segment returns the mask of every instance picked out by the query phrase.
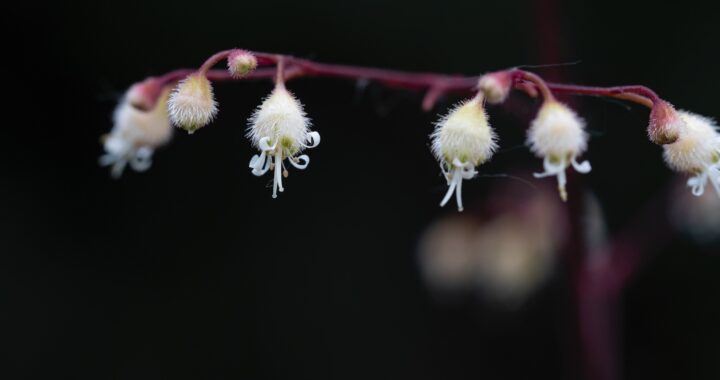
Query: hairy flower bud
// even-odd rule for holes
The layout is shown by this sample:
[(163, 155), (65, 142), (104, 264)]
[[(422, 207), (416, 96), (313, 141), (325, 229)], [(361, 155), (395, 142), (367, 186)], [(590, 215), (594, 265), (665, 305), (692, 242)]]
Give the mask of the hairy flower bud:
[(151, 160), (154, 150), (158, 147), (167, 143), (172, 135), (172, 126), (169, 119), (167, 105), (169, 90), (165, 90), (154, 103), (155, 107), (147, 111), (140, 109), (131, 103), (130, 95), (133, 90), (134, 86), (128, 92), (123, 100), (116, 109), (113, 116), (114, 124), (110, 133), (101, 139), (106, 152), (99, 160), (101, 166), (111, 166), (111, 174), (113, 178), (119, 178), (128, 163), (135, 171), (145, 171), (152, 165)]
[(662, 100), (658, 100), (654, 104), (651, 110), (649, 119), (648, 134), (650, 140), (654, 143), (660, 145), (669, 144), (674, 142), (678, 139), (680, 130), (684, 128), (684, 121), (679, 114), (670, 103)]
[(591, 169), (590, 163), (586, 161), (578, 164), (577, 157), (583, 153), (587, 147), (588, 136), (584, 129), (584, 121), (575, 112), (565, 105), (555, 100), (549, 100), (544, 102), (536, 117), (532, 122), (528, 134), (528, 143), (532, 151), (539, 157), (544, 159), (544, 166), (545, 172), (535, 174), (536, 178), (551, 176), (557, 176), (559, 193), (563, 201), (567, 201), (566, 182), (566, 175), (565, 171), (571, 164), (578, 173), (588, 173)]
[(512, 80), (510, 73), (507, 71), (501, 71), (483, 75), (479, 80), (478, 87), (484, 94), (487, 101), (492, 104), (499, 104), (504, 102), (507, 98), (511, 90)]
[(298, 169), (305, 169), (309, 163), (309, 157), (305, 154), (298, 156), (305, 148), (315, 148), (320, 142), (319, 132), (310, 132), (310, 122), (305, 113), (302, 104), (287, 90), (283, 84), (279, 84), (263, 102), (250, 119), (247, 135), (255, 147), (260, 150), (260, 154), (253, 156), (249, 164), (253, 174), (257, 176), (261, 176), (270, 170), (274, 169), (273, 192), (273, 198), (277, 198), (277, 191), (283, 192), (282, 177), (287, 177), (288, 173), (283, 166), (283, 162), (286, 158), (289, 163)]
[(170, 96), (168, 107), (171, 120), (173, 124), (192, 133), (211, 122), (217, 113), (218, 109), (214, 97), (211, 83), (203, 73), (195, 73), (190, 75), (180, 82)]
[(227, 62), (228, 70), (233, 77), (238, 78), (242, 78), (254, 70), (257, 66), (257, 59), (252, 53), (245, 50), (234, 50), (228, 57)]
[(685, 111), (677, 111), (678, 116), (682, 123), (676, 141), (670, 144), (663, 145), (665, 161), (671, 169), (693, 175), (687, 183), (692, 189), (694, 195), (699, 196), (703, 194), (706, 183), (710, 182), (720, 197), (720, 134), (717, 126), (713, 120), (702, 116)]
[(432, 152), (441, 164), (441, 168), (448, 182), (449, 188), (441, 203), (442, 207), (448, 202), (454, 191), (459, 211), (463, 210), (461, 191), (462, 187), (462, 180), (473, 178), (478, 172), (474, 169), (491, 158), (497, 146), (495, 133), (490, 126), (483, 105), (482, 94), (472, 99), (459, 104), (437, 123), (435, 130), (431, 136), (432, 142)]

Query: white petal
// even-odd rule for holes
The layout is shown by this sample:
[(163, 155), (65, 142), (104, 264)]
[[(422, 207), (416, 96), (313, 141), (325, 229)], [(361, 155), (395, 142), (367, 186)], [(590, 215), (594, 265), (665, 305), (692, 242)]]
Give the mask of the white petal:
[(320, 135), (318, 132), (314, 131), (307, 134), (307, 140), (309, 144), (304, 147), (308, 148), (313, 148), (318, 146), (321, 140)]
[(454, 166), (458, 168), (472, 167), (472, 164), (469, 162), (464, 162), (466, 163), (461, 162), (458, 158), (454, 158), (453, 163)]
[(134, 155), (129, 162), (132, 168), (136, 171), (140, 172), (148, 170), (152, 166), (152, 161), (153, 149), (146, 147), (142, 147), (136, 151)]
[(251, 158), (251, 159), (248, 166), (250, 168), (255, 168), (257, 163), (258, 159), (260, 159), (260, 155), (253, 155)]
[(277, 191), (283, 192), (284, 190), (282, 186), (282, 154), (279, 150), (275, 155), (274, 171), (273, 192), (272, 197), (275, 198), (277, 197)]
[[(310, 160), (308, 156), (306, 155), (302, 155), (295, 158), (290, 158), (289, 161), (294, 167), (301, 170), (305, 169), (308, 165)], [(304, 161), (304, 163), (296, 162), (296, 160), (299, 161)]]
[(98, 162), (100, 166), (109, 166), (113, 164), (119, 160), (120, 158), (119, 156), (112, 154), (108, 153), (103, 155), (99, 158)]
[(535, 178), (542, 178), (550, 176), (554, 176), (561, 172), (564, 172), (565, 168), (565, 162), (562, 158), (558, 164), (553, 164), (549, 157), (546, 156), (544, 159), (543, 164), (545, 172), (541, 173), (535, 173), (533, 174)]
[(460, 170), (460, 174), (463, 179), (470, 179), (474, 177), (478, 172), (476, 171), (474, 167), (465, 167)]
[(456, 200), (458, 207), (458, 211), (461, 212), (463, 211), (462, 194), (462, 178), (465, 178), (461, 176), (457, 181), (456, 194)]
[(590, 172), (591, 170), (591, 166), (588, 160), (579, 163), (576, 161), (576, 157), (572, 157), (572, 158), (571, 162), (574, 169), (579, 173), (585, 174)]
[(705, 184), (707, 180), (707, 176), (705, 172), (697, 176), (689, 178), (687, 182), (687, 185), (692, 188), (692, 195), (699, 196), (703, 195), (704, 191)]

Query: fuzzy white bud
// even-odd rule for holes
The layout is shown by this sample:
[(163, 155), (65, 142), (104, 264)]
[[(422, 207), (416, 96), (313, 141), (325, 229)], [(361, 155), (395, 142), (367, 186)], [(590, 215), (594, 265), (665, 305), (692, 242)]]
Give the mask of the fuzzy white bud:
[(100, 165), (105, 166), (111, 166), (111, 173), (114, 178), (119, 178), (128, 163), (135, 171), (145, 171), (151, 166), (151, 160), (154, 149), (167, 143), (172, 135), (172, 126), (170, 122), (167, 107), (169, 90), (165, 90), (156, 102), (154, 108), (146, 111), (140, 109), (132, 104), (130, 99), (127, 95), (116, 109), (113, 116), (114, 125), (110, 133), (101, 139), (106, 152), (100, 159)]
[(243, 50), (236, 50), (229, 55), (227, 60), (228, 70), (233, 77), (237, 78), (241, 78), (245, 76), (254, 70), (257, 66), (257, 60), (255, 56), (251, 53), (247, 51)]
[(470, 179), (477, 174), (475, 167), (485, 162), (491, 158), (497, 146), (495, 133), (490, 126), (487, 115), (484, 110), (482, 96), (478, 95), (474, 98), (458, 105), (437, 123), (435, 130), (431, 136), (432, 142), (432, 152), (440, 162), (449, 186), (448, 192), (441, 203), (443, 207), (455, 191), (459, 211), (463, 210), (461, 194), (462, 179)]
[(684, 123), (679, 131), (677, 139), (674, 143), (663, 145), (665, 161), (671, 169), (693, 175), (688, 182), (688, 186), (692, 187), (693, 194), (698, 196), (703, 194), (705, 185), (709, 180), (720, 196), (720, 134), (714, 120), (685, 111), (678, 111), (678, 115)]
[(499, 72), (486, 74), (481, 77), (478, 82), (478, 89), (483, 92), (487, 101), (492, 104), (499, 104), (504, 102), (507, 98), (511, 90), (511, 78), (507, 71), (503, 71)]
[(566, 168), (572, 165), (578, 173), (588, 173), (591, 169), (589, 162), (578, 163), (576, 159), (587, 149), (587, 141), (589, 137), (585, 130), (585, 123), (575, 112), (565, 105), (555, 100), (547, 100), (542, 105), (536, 117), (532, 122), (529, 130), (527, 141), (532, 151), (539, 157), (544, 159), (544, 166), (545, 172), (535, 174), (536, 178), (551, 176), (557, 176), (559, 193), (563, 201), (567, 200), (566, 183)]
[(305, 154), (297, 156), (306, 148), (314, 148), (320, 143), (320, 133), (310, 131), (310, 122), (305, 113), (302, 104), (281, 84), (276, 86), (272, 93), (265, 99), (249, 120), (249, 125), (247, 135), (253, 144), (261, 153), (252, 157), (249, 165), (254, 175), (260, 176), (274, 168), (273, 198), (277, 197), (277, 191), (283, 192), (282, 177), (287, 177), (288, 173), (283, 167), (283, 162), (286, 158), (290, 164), (299, 169), (305, 169), (309, 163), (309, 157)]
[(217, 113), (218, 109), (213, 93), (212, 85), (205, 75), (200, 73), (196, 73), (190, 75), (179, 83), (170, 96), (168, 107), (171, 120), (173, 124), (192, 133), (211, 122)]

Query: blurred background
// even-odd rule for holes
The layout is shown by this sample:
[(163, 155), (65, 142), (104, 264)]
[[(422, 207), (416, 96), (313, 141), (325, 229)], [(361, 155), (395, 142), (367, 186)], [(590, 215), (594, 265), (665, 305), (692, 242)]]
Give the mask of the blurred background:
[[(444, 97), (430, 114), (419, 110), (423, 94), (334, 79), (301, 79), (289, 83), (323, 137), (307, 171), (292, 171), (279, 198), (272, 200), (267, 177), (254, 178), (246, 166), (254, 151), (244, 137), (246, 119), (272, 87), (267, 81), (217, 84), (218, 121), (192, 136), (177, 132), (171, 144), (157, 151), (152, 169), (113, 180), (96, 161), (103, 151), (98, 138), (110, 130), (112, 109), (131, 83), (181, 67), (196, 67), (213, 52), (232, 47), (285, 53), (326, 62), (472, 75), (518, 65), (580, 63), (532, 69), (551, 80), (594, 85), (646, 84), (681, 108), (717, 118), (717, 5), (691, 1), (665, 6), (657, 2), (483, 1), (241, 2), (176, 0), (26, 4), (2, 26), (9, 48), (21, 52), (9, 80), (20, 104), (8, 107), (3, 128), (0, 197), (0, 345), (7, 379), (157, 379), (678, 379), (720, 379), (720, 203), (710, 189), (697, 200), (663, 164), (660, 148), (646, 139), (647, 109), (595, 98), (566, 98), (587, 121), (592, 137), (586, 157), (594, 164), (591, 175), (571, 178), (570, 205), (560, 203), (551, 180), (531, 179), (542, 163), (523, 147), (525, 130), (538, 103), (516, 94), (507, 105), (488, 109), (501, 141), (501, 150), (464, 189), (466, 212), (437, 207), (447, 187), (428, 146), (433, 122), (460, 98)], [(582, 273), (605, 267), (616, 246), (626, 247), (639, 266), (616, 291), (598, 298), (584, 288)], [(608, 321), (610, 358), (589, 356), (615, 365), (606, 374), (588, 375), (581, 315)], [(576, 250), (581, 240), (591, 251)]]

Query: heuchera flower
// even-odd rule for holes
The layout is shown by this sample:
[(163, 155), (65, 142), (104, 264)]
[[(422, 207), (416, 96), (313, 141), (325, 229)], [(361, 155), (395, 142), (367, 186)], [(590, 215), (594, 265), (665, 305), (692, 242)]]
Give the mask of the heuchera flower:
[(440, 205), (444, 206), (455, 192), (459, 212), (463, 210), (462, 195), (462, 179), (472, 179), (478, 172), (474, 169), (491, 158), (497, 146), (496, 136), (489, 123), (484, 109), (482, 96), (478, 95), (474, 98), (458, 105), (437, 123), (434, 131), (431, 136), (433, 153), (440, 163), (442, 171), (446, 178), (449, 186), (448, 190)]
[(537, 116), (532, 122), (528, 134), (528, 143), (531, 149), (538, 157), (543, 158), (544, 172), (533, 174), (537, 178), (552, 176), (557, 176), (558, 188), (562, 200), (567, 201), (566, 181), (567, 182), (565, 170), (571, 165), (578, 173), (587, 173), (591, 171), (591, 164), (587, 161), (578, 164), (577, 159), (586, 149), (588, 136), (584, 129), (584, 121), (577, 116), (575, 112), (565, 105), (555, 100), (546, 100), (540, 109)]
[(101, 166), (111, 166), (111, 176), (118, 179), (128, 164), (136, 171), (145, 171), (151, 166), (153, 153), (156, 148), (168, 142), (172, 135), (172, 126), (170, 122), (167, 109), (168, 91), (166, 90), (160, 97), (151, 110), (143, 111), (130, 103), (127, 94), (116, 109), (113, 116), (114, 124), (110, 133), (101, 138), (106, 152), (99, 160)]
[(249, 166), (255, 176), (262, 176), (270, 170), (274, 170), (272, 198), (276, 198), (278, 191), (283, 192), (282, 177), (287, 177), (288, 173), (283, 164), (285, 158), (292, 165), (298, 169), (304, 169), (308, 166), (310, 159), (306, 154), (299, 155), (304, 149), (316, 147), (320, 142), (319, 132), (310, 132), (310, 122), (303, 110), (302, 104), (287, 90), (283, 84), (278, 84), (249, 119), (249, 125), (247, 135), (255, 147), (260, 151), (260, 155), (254, 155), (250, 161)]
[(196, 73), (190, 75), (179, 83), (170, 96), (168, 103), (168, 108), (171, 120), (174, 125), (186, 130), (191, 134), (200, 128), (210, 123), (214, 118), (218, 111), (217, 104), (214, 97), (211, 83), (203, 73)]
[(671, 169), (693, 175), (687, 180), (687, 185), (692, 188), (692, 193), (696, 196), (701, 196), (704, 192), (705, 187), (708, 181), (720, 197), (720, 133), (717, 126), (713, 120), (702, 116), (685, 111), (677, 111), (678, 115), (685, 123), (679, 133), (678, 138), (674, 143), (663, 145), (665, 161)]

